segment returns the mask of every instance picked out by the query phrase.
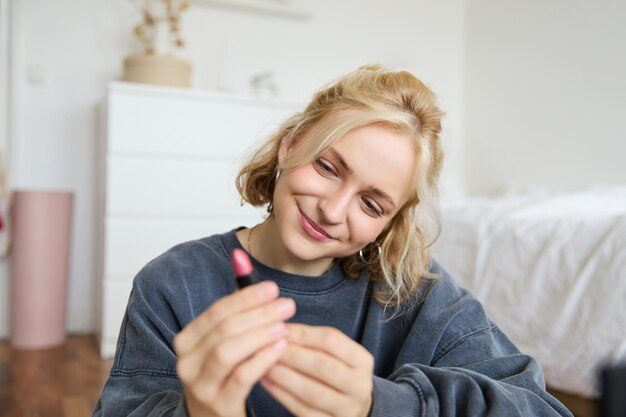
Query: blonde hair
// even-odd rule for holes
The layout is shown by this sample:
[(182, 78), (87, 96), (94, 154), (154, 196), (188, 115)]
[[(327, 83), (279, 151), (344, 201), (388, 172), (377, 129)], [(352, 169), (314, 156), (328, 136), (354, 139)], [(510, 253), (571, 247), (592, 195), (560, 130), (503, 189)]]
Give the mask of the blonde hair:
[[(378, 260), (378, 248), (369, 247), (363, 251), (366, 263), (358, 253), (338, 260), (349, 277), (356, 277), (366, 269), (370, 271), (370, 279), (381, 284), (376, 286), (375, 299), (386, 306), (400, 307), (402, 303), (417, 293), (424, 278), (430, 278), (430, 247), (438, 237), (440, 225), (437, 182), (443, 158), (439, 138), (443, 113), (437, 106), (435, 94), (424, 84), (407, 71), (391, 71), (378, 65), (360, 68), (338, 79), (316, 93), (305, 110), (292, 116), (281, 125), (278, 131), (261, 146), (239, 172), (237, 186), (243, 201), (257, 207), (267, 205), (269, 216), (273, 214), (272, 200), (278, 171), (304, 165), (313, 160), (348, 132), (359, 127), (374, 124), (385, 126), (415, 139), (418, 164), (415, 193), (399, 210), (377, 239), (381, 251)], [(283, 140), (290, 146), (300, 146), (295, 158), (287, 159), (279, 166), (278, 154)]]

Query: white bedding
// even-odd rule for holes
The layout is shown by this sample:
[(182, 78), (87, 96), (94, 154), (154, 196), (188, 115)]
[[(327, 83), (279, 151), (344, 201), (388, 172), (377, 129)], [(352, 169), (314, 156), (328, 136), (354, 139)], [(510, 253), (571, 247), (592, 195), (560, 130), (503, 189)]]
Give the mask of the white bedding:
[(489, 316), (522, 350), (538, 359), (544, 368), (547, 384), (553, 387), (586, 397), (597, 397), (599, 389), (597, 378), (598, 367), (608, 361), (626, 360), (626, 187), (607, 187), (587, 191), (554, 194), (544, 193), (530, 193), (509, 195), (495, 199), (477, 198), (447, 201), (442, 204), (443, 232), (435, 248), (435, 257), (460, 283), (474, 293), (484, 305)]

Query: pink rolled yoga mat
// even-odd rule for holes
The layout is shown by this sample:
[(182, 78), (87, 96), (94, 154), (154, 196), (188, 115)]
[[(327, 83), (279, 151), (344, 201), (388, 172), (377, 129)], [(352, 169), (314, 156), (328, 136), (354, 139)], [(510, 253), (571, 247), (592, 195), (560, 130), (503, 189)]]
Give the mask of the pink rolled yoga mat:
[(10, 340), (13, 347), (28, 349), (42, 349), (56, 346), (64, 343), (66, 336), (66, 317), (67, 283), (72, 216), (73, 195), (68, 192), (29, 191), (17, 191), (13, 193), (12, 222), (11, 285), (10, 311), (11, 321)]

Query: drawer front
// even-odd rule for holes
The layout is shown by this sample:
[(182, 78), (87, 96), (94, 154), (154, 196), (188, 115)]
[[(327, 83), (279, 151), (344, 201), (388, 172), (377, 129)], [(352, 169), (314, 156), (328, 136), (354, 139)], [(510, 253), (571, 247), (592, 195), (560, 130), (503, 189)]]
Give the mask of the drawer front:
[(222, 157), (231, 157), (239, 154), (255, 142), (273, 133), (277, 126), (296, 111), (296, 105), (284, 104), (269, 105), (255, 100), (209, 100), (179, 99), (168, 96), (150, 95), (136, 95), (129, 93), (114, 93), (109, 96), (109, 141), (108, 148), (109, 152), (133, 152), (173, 155), (184, 155)]
[(180, 243), (201, 238), (215, 234), (225, 232), (239, 226), (252, 226), (261, 220), (261, 214), (257, 214), (250, 216), (194, 219), (174, 218), (151, 219), (109, 218), (105, 220), (105, 242), (104, 275), (112, 279), (128, 281), (132, 280), (142, 267), (150, 261), (174, 246)]
[(112, 155), (108, 157), (107, 188), (107, 211), (108, 215), (175, 216), (230, 216), (249, 215), (257, 211), (252, 207), (240, 205), (240, 197), (235, 186), (235, 177), (240, 165), (232, 162), (221, 160), (191, 159), (182, 158), (174, 159)]

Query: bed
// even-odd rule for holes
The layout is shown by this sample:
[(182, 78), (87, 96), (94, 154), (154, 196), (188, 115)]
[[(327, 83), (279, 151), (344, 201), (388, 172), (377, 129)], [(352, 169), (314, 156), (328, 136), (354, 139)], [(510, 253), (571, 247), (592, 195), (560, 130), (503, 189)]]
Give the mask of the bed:
[(435, 257), (462, 285), (470, 290), (484, 305), (488, 315), (516, 344), (522, 351), (535, 357), (543, 366), (547, 384), (554, 389), (588, 399), (597, 398), (599, 393), (598, 370), (604, 364), (626, 361), (626, 186), (599, 186), (582, 191), (556, 192), (540, 190), (510, 192), (496, 198), (468, 198), (444, 200), (442, 204), (442, 233), (435, 247)]

